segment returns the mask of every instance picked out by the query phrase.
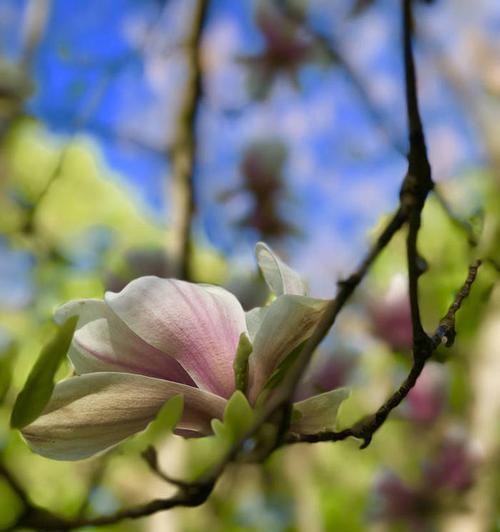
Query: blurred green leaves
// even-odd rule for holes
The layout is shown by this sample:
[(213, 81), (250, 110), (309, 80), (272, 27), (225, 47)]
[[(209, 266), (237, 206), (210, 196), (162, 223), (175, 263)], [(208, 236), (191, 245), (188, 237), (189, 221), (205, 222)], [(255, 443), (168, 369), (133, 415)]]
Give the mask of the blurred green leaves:
[(51, 397), (55, 385), (54, 377), (70, 346), (74, 331), (78, 320), (77, 315), (67, 320), (59, 329), (51, 341), (43, 347), (39, 357), (32, 369), (24, 386), (17, 398), (11, 416), (11, 427), (20, 429), (32, 422), (40, 415)]
[(13, 370), (13, 366), (15, 358), (17, 354), (18, 347), (15, 343), (11, 343), (3, 352), (0, 352), (0, 403), (3, 401), (9, 389), (11, 382)]

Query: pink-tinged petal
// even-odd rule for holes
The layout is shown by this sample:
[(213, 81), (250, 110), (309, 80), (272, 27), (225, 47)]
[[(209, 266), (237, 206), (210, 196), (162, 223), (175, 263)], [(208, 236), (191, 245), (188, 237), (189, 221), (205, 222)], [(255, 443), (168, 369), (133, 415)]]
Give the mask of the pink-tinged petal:
[(296, 347), (310, 336), (327, 305), (329, 300), (320, 300), (304, 296), (290, 295), (284, 295), (279, 297), (269, 306), (260, 327), (255, 335), (253, 343), (253, 351), (250, 357), (250, 381), (249, 394), (251, 401), (255, 401), (267, 380), (280, 362)]
[(85, 299), (68, 302), (56, 311), (55, 318), (57, 322), (63, 322), (71, 316), (79, 315), (79, 319), (69, 353), (69, 357), (77, 374), (105, 371), (115, 371), (140, 374), (190, 385), (195, 383), (178, 361), (145, 342), (127, 327), (123, 321), (118, 318), (103, 300), (91, 299)]
[(313, 434), (324, 431), (330, 431), (335, 430), (336, 420), (338, 410), (342, 402), (349, 397), (350, 393), (349, 389), (345, 388), (341, 388), (317, 395), (303, 401), (295, 403), (293, 407), (292, 423), (290, 427), (290, 431), (303, 434)]
[(152, 277), (144, 277), (133, 281), (118, 294), (106, 293), (105, 300), (113, 311), (140, 337), (149, 344), (175, 358), (189, 374), (199, 387), (225, 397), (229, 397), (235, 389), (233, 366), (234, 357), (241, 333), (246, 331), (245, 314), (238, 300), (230, 293), (219, 287), (197, 285), (182, 281)]
[(88, 374), (71, 378), (57, 384), (51, 400), (40, 417), (22, 430), (23, 435), (34, 452), (46, 457), (59, 460), (77, 460), (86, 458), (110, 448), (132, 435), (144, 429), (155, 417), (166, 401), (176, 395), (184, 395), (184, 413), (178, 425), (179, 431), (186, 431), (204, 435), (211, 433), (210, 421), (214, 418), (222, 419), (226, 401), (218, 396), (186, 385), (133, 374), (106, 372)]
[(270, 289), (278, 296), (285, 294), (300, 295), (306, 295), (307, 291), (303, 282), (299, 274), (283, 262), (271, 249), (271, 248), (262, 242), (256, 244), (256, 256), (259, 267)]

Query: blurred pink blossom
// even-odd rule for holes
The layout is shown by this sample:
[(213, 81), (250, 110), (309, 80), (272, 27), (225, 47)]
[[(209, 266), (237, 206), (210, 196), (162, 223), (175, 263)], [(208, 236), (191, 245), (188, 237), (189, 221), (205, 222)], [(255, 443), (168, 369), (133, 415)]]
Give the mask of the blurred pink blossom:
[(397, 275), (391, 281), (388, 291), (381, 297), (373, 298), (368, 305), (368, 310), (371, 321), (373, 333), (379, 338), (387, 343), (392, 349), (405, 351), (411, 349), (413, 336), (412, 329), (411, 312), (405, 277)]

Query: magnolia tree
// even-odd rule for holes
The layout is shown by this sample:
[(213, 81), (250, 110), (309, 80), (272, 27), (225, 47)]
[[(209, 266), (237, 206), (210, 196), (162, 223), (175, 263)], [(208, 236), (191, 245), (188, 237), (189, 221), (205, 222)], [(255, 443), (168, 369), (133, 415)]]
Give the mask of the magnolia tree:
[[(351, 439), (362, 450), (381, 438), (380, 461), (356, 449), (348, 477), (362, 476), (357, 467), (377, 471), (365, 511), (372, 521), (406, 525), (408, 530), (426, 530), (443, 513), (450, 519), (443, 529), (458, 530), (454, 515), (462, 505), (478, 504), (482, 492), (469, 499), (488, 453), (470, 437), (460, 417), (465, 410), (467, 368), (453, 374), (445, 363), (458, 333), (474, 334), (498, 272), (495, 245), (498, 239), (498, 216), (491, 215), (482, 234), (470, 220), (457, 217), (435, 187), (419, 105), (413, 39), (418, 24), (411, 0), (398, 2), (407, 125), (407, 168), (400, 184), (399, 202), (351, 271), (338, 282), (335, 297), (312, 298), (302, 275), (286, 264), (279, 251), (283, 238), (300, 238), (300, 223), (286, 215), (294, 199), (286, 183), (286, 169), (293, 157), (285, 142), (272, 134), (244, 145), (239, 166), (241, 184), (227, 186), (214, 196), (219, 208), (245, 197), (251, 203), (247, 213), (232, 221), (233, 229), (250, 231), (255, 242), (256, 269), (244, 279), (233, 274), (204, 276), (204, 264), (217, 271), (228, 267), (225, 262), (201, 256), (195, 236), (198, 197), (195, 184), (198, 141), (196, 123), (202, 98), (203, 76), (211, 61), (203, 57), (202, 41), (210, 6), (208, 0), (195, 0), (182, 13), (189, 20), (180, 51), (187, 74), (179, 82), (178, 106), (167, 151), (173, 200), (168, 252), (159, 245), (163, 237), (131, 215), (104, 220), (117, 232), (132, 233), (140, 226), (134, 246), (122, 250), (119, 262), (106, 261), (107, 244), (101, 245), (95, 267), (109, 291), (99, 298), (89, 283), (78, 290), (83, 299), (38, 298), (44, 308), (59, 303), (53, 318), (58, 327), (21, 383), (12, 378), (16, 355), (13, 346), (0, 357), (0, 394), (14, 443), (0, 447), (0, 477), (15, 502), (4, 529), (67, 530), (114, 525), (180, 507), (211, 505), (224, 478), (248, 464), (264, 472), (283, 454), (324, 442), (334, 454), (333, 443)], [(233, 58), (245, 74), (250, 105), (265, 101), (282, 78), (300, 91), (300, 71), (308, 65), (342, 69), (377, 124), (383, 120), (335, 42), (313, 29), (305, 2), (268, 1), (255, 4), (255, 21), (263, 39), (263, 51)], [(56, 159), (51, 175), (32, 201), (18, 204), (8, 229), (48, 270), (40, 270), (40, 283), (55, 283), (67, 265), (61, 240), (42, 235), (40, 227), (55, 229), (58, 217), (43, 214), (42, 206), (58, 188), (74, 147), (68, 142)], [(25, 484), (22, 456), (45, 456), (47, 469), (59, 467), (55, 461), (90, 460), (84, 464), (97, 464), (78, 511), (65, 511), (40, 502)], [(128, 496), (123, 505), (96, 512), (91, 499), (102, 486), (105, 467), (123, 448), (128, 461), (138, 457), (161, 482), (175, 489), (172, 495), (137, 501)], [(15, 131), (24, 114), (33, 57), (48, 19), (47, 3), (31, 2), (26, 19), (26, 44), (16, 77), (23, 85), (6, 94), (5, 132)], [(371, 388), (356, 372), (363, 349), (390, 352), (389, 364), (399, 368), (398, 381), (361, 401), (359, 390)], [(193, 466), (185, 478), (173, 478), (161, 468), (158, 451), (169, 433), (182, 437)], [(165, 36), (153, 27), (132, 30), (150, 64), (159, 65)], [(391, 460), (397, 441), (404, 441), (406, 457), (419, 458), (418, 475), (401, 475)], [(302, 477), (294, 485), (303, 486), (310, 472), (300, 453), (282, 470)], [(410, 434), (378, 433), (389, 418), (410, 424)], [(468, 523), (478, 531), (494, 513), (493, 504)], [(429, 234), (438, 235), (438, 246), (425, 257), (419, 250)], [(377, 2), (354, 2), (349, 16), (356, 17), (375, 6)], [(334, 489), (327, 470), (324, 491), (336, 489), (334, 499), (350, 489), (345, 480)], [(490, 406), (471, 416), (491, 420), (497, 411)], [(487, 378), (478, 374), (476, 394), (490, 389)], [(450, 390), (455, 390), (454, 416), (446, 417)], [(362, 328), (370, 340), (360, 346), (353, 340)], [(353, 317), (346, 305), (351, 300), (363, 310)], [(343, 525), (336, 513), (338, 529), (357, 530), (350, 520)], [(87, 199), (112, 196), (93, 188)], [(16, 154), (16, 143), (6, 134), (5, 146)], [(336, 343), (326, 336), (340, 318), (333, 335), (344, 338)], [(286, 529), (271, 522), (254, 529)], [(297, 507), (305, 500), (304, 490), (298, 489)], [(455, 248), (466, 249), (457, 265)], [(92, 113), (87, 111), (78, 121), (80, 128)], [(490, 396), (477, 406), (497, 404)], [(497, 447), (486, 437), (492, 457)], [(31, 350), (42, 343), (38, 338), (27, 346)], [(425, 280), (434, 273), (438, 280), (429, 285)], [(431, 230), (425, 227), (426, 217), (434, 220)], [(439, 201), (428, 205), (433, 193)], [(383, 282), (369, 282), (372, 275)]]

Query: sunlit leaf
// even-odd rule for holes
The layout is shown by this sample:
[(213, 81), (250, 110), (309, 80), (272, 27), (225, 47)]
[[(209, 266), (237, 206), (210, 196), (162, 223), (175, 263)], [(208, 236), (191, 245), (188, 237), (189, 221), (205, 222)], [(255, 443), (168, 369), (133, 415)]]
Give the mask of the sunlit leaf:
[(251, 426), (254, 420), (254, 412), (244, 394), (240, 391), (236, 391), (231, 397), (227, 403), (224, 414), (224, 423), (231, 431), (234, 437), (241, 437)]
[(350, 394), (350, 390), (346, 388), (340, 388), (314, 396), (293, 405), (292, 421), (290, 429), (296, 432), (308, 434), (326, 431), (335, 430), (338, 409), (344, 400), (348, 398)]
[(44, 346), (37, 361), (33, 367), (22, 390), (18, 396), (11, 415), (11, 427), (19, 429), (29, 424), (40, 415), (51, 397), (55, 385), (54, 377), (69, 348), (78, 319), (78, 317), (71, 317), (59, 329), (52, 340)]
[(224, 413), (224, 418), (223, 422), (216, 419), (212, 420), (211, 424), (213, 432), (223, 446), (229, 445), (243, 436), (251, 427), (255, 420), (255, 414), (246, 397), (242, 392), (238, 390), (231, 397), (228, 401)]
[(156, 444), (162, 437), (173, 431), (181, 419), (184, 411), (184, 398), (181, 394), (172, 397), (163, 405), (155, 419), (150, 423), (145, 431), (133, 438), (132, 443), (134, 447), (138, 446), (145, 447)]

